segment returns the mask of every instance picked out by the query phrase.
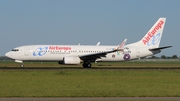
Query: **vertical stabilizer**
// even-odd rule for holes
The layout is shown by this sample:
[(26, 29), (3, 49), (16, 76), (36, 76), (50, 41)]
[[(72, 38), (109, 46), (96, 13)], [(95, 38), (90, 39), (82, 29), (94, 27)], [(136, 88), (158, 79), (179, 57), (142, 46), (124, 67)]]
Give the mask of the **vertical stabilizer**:
[(157, 21), (152, 27), (141, 40), (136, 43), (131, 44), (133, 45), (137, 45), (140, 46), (138, 45), (142, 46), (146, 46), (150, 48), (158, 48), (160, 43), (163, 32), (164, 27), (166, 20), (166, 18), (159, 18)]

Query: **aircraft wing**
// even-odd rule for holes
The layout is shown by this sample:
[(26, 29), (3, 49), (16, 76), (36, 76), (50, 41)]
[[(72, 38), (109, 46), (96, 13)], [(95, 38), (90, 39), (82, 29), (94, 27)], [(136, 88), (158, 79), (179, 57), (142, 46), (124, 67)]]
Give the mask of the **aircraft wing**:
[(105, 56), (109, 53), (112, 53), (117, 51), (121, 51), (119, 50), (111, 50), (113, 51), (109, 51), (97, 53), (89, 54), (80, 56), (78, 57), (82, 60), (85, 60), (94, 61), (99, 58), (100, 59), (102, 57), (107, 57)]
[(97, 59), (101, 59), (101, 57), (107, 57), (105, 56), (109, 53), (112, 53), (118, 51), (123, 51), (124, 46), (127, 40), (126, 38), (117, 48), (111, 51), (109, 51), (97, 53), (89, 54), (80, 56), (78, 57), (82, 60), (95, 61)]

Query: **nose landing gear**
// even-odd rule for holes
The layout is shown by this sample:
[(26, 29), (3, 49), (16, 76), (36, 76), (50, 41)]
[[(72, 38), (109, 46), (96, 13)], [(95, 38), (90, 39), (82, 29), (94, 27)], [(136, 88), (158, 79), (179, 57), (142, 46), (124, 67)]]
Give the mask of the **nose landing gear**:
[(19, 66), (22, 68), (25, 66), (22, 64)]

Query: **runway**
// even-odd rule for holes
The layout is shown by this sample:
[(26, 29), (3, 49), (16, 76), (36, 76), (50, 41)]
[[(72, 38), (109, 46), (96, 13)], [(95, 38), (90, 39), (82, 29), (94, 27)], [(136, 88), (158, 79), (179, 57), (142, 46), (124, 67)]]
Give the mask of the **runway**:
[(76, 67), (22, 67), (24, 68), (16, 67), (0, 67), (0, 70), (79, 70), (77, 69), (82, 70), (86, 69), (93, 70), (180, 70), (180, 67), (94, 67), (90, 68)]
[(0, 101), (142, 101), (140, 100), (145, 101), (143, 100), (150, 101), (160, 100), (163, 101), (179, 101), (180, 99), (180, 97), (76, 97), (72, 98), (74, 97), (71, 97), (67, 98), (0, 98)]

